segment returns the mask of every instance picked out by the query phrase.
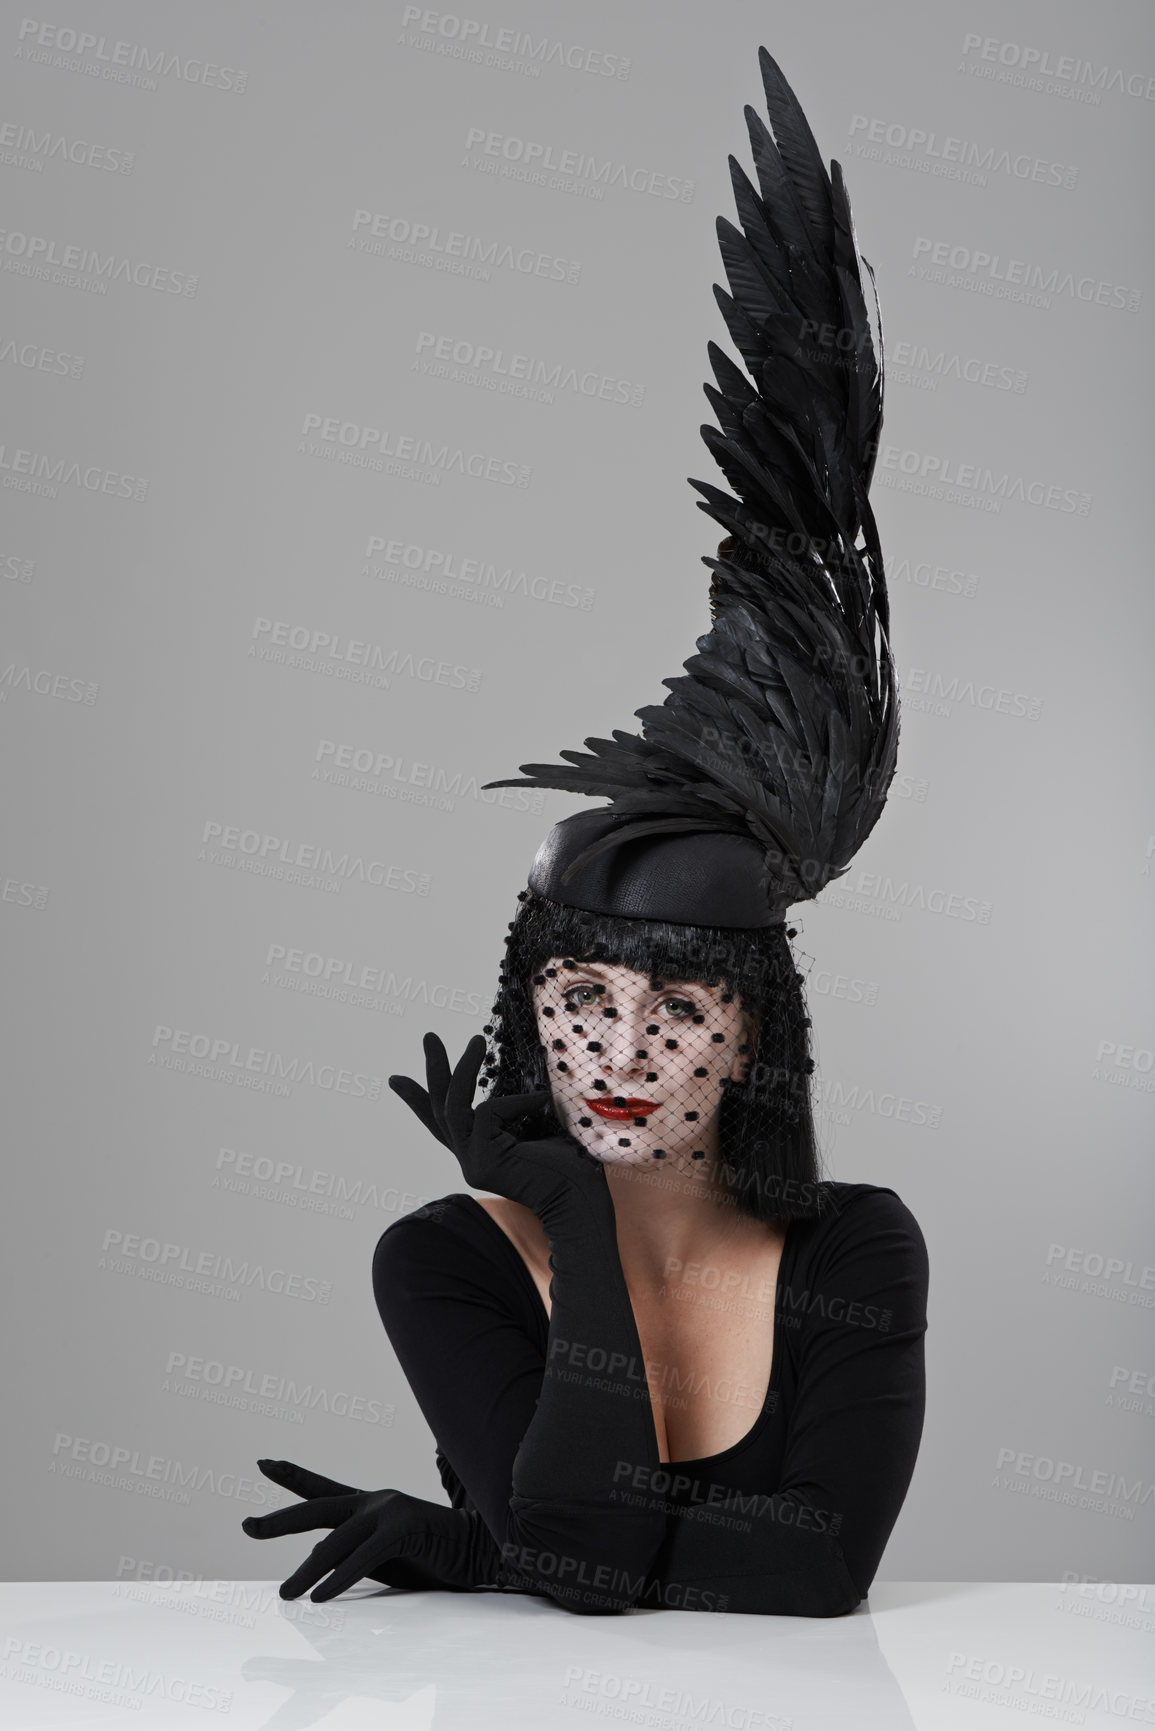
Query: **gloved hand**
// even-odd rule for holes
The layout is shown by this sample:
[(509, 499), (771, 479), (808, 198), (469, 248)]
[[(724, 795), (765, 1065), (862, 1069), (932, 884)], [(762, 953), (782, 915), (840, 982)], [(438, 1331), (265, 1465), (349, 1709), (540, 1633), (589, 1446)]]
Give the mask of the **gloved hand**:
[(313, 1602), (328, 1601), (366, 1577), (390, 1586), (458, 1590), (496, 1583), (500, 1565), (498, 1550), (478, 1514), (434, 1504), (394, 1489), (365, 1492), (334, 1481), (287, 1461), (260, 1460), (257, 1464), (266, 1477), (306, 1500), (266, 1515), (247, 1517), (241, 1524), (248, 1536), (263, 1539), (325, 1527), (334, 1529), (279, 1588), (281, 1598), (293, 1600), (312, 1587)]
[(389, 1086), (411, 1108), (428, 1130), (456, 1155), (467, 1184), (529, 1206), (548, 1230), (574, 1218), (576, 1198), (587, 1204), (578, 1210), (583, 1218), (596, 1217), (604, 1222), (613, 1218), (612, 1201), (603, 1165), (570, 1136), (519, 1141), (504, 1122), (535, 1110), (550, 1098), (548, 1091), (484, 1099), (475, 1109), (472, 1103), (476, 1082), (487, 1046), (483, 1035), (473, 1036), (452, 1074), (443, 1044), (435, 1033), (424, 1037), (428, 1090), (407, 1076), (390, 1075)]

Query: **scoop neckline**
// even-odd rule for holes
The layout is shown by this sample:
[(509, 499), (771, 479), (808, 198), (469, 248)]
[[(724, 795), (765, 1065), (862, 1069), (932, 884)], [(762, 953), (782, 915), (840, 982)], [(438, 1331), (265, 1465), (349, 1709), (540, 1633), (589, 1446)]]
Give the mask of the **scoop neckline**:
[[(774, 1407), (780, 1380), (784, 1330), (781, 1325), (779, 1300), (783, 1285), (783, 1274), (787, 1256), (793, 1254), (795, 1218), (789, 1217), (786, 1221), (775, 1286), (773, 1313), (773, 1346), (771, 1370), (761, 1406), (750, 1430), (733, 1444), (715, 1454), (659, 1461), (660, 1468), (712, 1466), (727, 1460), (753, 1443), (759, 1436)], [(530, 1289), (547, 1330), (550, 1319), (539, 1291), (521, 1254), (502, 1228), (473, 1195), (462, 1191), (456, 1194), (472, 1205), (474, 1213), (486, 1221), (514, 1259), (521, 1274)], [(649, 1413), (654, 1439), (658, 1440), (651, 1401)]]

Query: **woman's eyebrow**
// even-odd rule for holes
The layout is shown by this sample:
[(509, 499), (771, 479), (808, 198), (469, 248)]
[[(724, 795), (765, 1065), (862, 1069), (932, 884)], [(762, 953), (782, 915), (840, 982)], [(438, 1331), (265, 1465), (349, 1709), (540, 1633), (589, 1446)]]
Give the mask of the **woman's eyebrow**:
[[(660, 985), (651, 989), (657, 991), (666, 991), (673, 988), (678, 988), (688, 992), (703, 990), (695, 982), (682, 979), (663, 980)], [(588, 973), (603, 981), (605, 977), (601, 970), (592, 964), (578, 962), (573, 970), (564, 970), (567, 975), (578, 973)], [(651, 975), (651, 981), (657, 976)]]

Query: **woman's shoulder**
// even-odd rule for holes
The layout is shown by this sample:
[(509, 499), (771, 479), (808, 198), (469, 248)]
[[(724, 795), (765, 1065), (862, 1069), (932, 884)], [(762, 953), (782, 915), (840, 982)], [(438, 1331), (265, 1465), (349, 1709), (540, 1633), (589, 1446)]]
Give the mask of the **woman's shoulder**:
[[(504, 1199), (478, 1198), (467, 1192), (454, 1192), (428, 1201), (392, 1222), (381, 1234), (374, 1253), (374, 1277), (377, 1282), (389, 1281), (415, 1290), (419, 1287), (446, 1289), (451, 1285), (510, 1293), (519, 1286), (526, 1255), (536, 1256), (536, 1250), (523, 1225), (511, 1218), (513, 1212), (530, 1215), (548, 1255), (548, 1243), (533, 1215)], [(520, 1248), (525, 1235), (526, 1251)]]
[[(818, 1185), (823, 1201), (823, 1215), (830, 1213), (841, 1215), (851, 1208), (860, 1207), (864, 1203), (877, 1212), (909, 1210), (897, 1191), (888, 1184), (869, 1184), (838, 1179), (823, 1179)], [(891, 1198), (887, 1202), (880, 1198)]]
[(379, 1240), (378, 1249), (387, 1242), (391, 1250), (407, 1246), (415, 1249), (424, 1243), (443, 1244), (446, 1232), (469, 1239), (475, 1239), (480, 1226), (476, 1217), (481, 1205), (470, 1193), (456, 1192), (425, 1201), (409, 1212), (399, 1216), (384, 1229)]
[(914, 1217), (904, 1201), (892, 1187), (863, 1181), (846, 1181), (824, 1180), (817, 1185), (821, 1198), (820, 1219), (840, 1218), (851, 1215), (857, 1219), (877, 1218), (905, 1216), (913, 1221)]
[(497, 1216), (469, 1193), (457, 1192), (429, 1200), (393, 1221), (381, 1234), (373, 1255), (372, 1278), (378, 1304), (408, 1311), (427, 1301), (461, 1303), (493, 1313), (526, 1329), (539, 1326), (541, 1306), (530, 1269)]
[(802, 1223), (799, 1235), (810, 1257), (816, 1260), (859, 1258), (864, 1252), (890, 1260), (901, 1255), (925, 1266), (928, 1257), (923, 1232), (912, 1210), (892, 1187), (873, 1183), (824, 1180), (819, 1184), (820, 1212)]

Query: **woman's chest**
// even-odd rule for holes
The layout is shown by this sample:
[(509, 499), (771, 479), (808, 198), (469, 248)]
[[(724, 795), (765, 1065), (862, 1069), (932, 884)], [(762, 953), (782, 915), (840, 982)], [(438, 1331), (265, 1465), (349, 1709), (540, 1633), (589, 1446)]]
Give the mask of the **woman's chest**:
[[(774, 1314), (784, 1237), (766, 1234), (715, 1262), (685, 1263), (657, 1289), (627, 1282), (645, 1369), (661, 1461), (696, 1460), (723, 1452), (742, 1440), (752, 1430), (764, 1406), (774, 1365)], [(543, 1236), (529, 1237), (509, 1203), (484, 1198), (480, 1203), (513, 1242), (537, 1290), (547, 1320), (551, 1311), (549, 1252)]]
[(778, 1254), (741, 1273), (733, 1270), (728, 1296), (668, 1283), (658, 1297), (631, 1295), (650, 1395), (661, 1461), (695, 1460), (720, 1453), (742, 1440), (755, 1425), (765, 1403), (773, 1369), (774, 1347), (774, 1297)]
[[(730, 1299), (714, 1302), (702, 1297), (687, 1303), (685, 1295), (648, 1301), (631, 1294), (661, 1462), (694, 1460), (723, 1452), (742, 1440), (754, 1426), (765, 1403), (774, 1365), (774, 1306), (772, 1275), (769, 1297), (759, 1301)], [(536, 1270), (534, 1276), (547, 1316), (550, 1310), (549, 1277)]]

